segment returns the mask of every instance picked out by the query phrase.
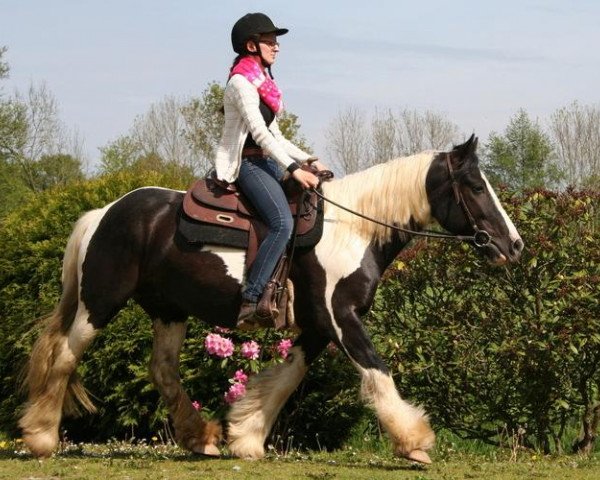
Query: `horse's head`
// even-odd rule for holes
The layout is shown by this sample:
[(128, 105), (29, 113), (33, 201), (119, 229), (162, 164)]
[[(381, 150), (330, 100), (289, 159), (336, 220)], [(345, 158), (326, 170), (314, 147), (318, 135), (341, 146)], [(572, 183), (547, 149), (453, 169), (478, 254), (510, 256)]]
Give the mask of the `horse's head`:
[(475, 237), (474, 245), (487, 257), (490, 262), (498, 265), (519, 260), (524, 244), (514, 225), (505, 212), (490, 184), (479, 168), (476, 150), (478, 140), (473, 134), (466, 143), (457, 146), (450, 152), (438, 154), (434, 159), (427, 174), (426, 188), (432, 214), (442, 227), (456, 235), (467, 235)]

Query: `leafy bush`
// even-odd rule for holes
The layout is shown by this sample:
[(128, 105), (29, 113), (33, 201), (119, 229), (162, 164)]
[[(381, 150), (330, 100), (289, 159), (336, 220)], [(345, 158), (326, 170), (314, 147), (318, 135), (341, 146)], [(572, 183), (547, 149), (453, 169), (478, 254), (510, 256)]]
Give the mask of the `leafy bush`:
[(16, 417), (23, 398), (18, 392), (19, 377), (34, 339), (39, 333), (41, 326), (40, 318), (50, 312), (58, 302), (61, 289), (60, 282), (62, 257), (67, 239), (76, 220), (85, 211), (103, 206), (129, 191), (145, 185), (181, 186), (176, 178), (155, 172), (147, 172), (143, 175), (122, 173), (47, 191), (33, 197), (30, 202), (16, 209), (3, 219), (0, 229), (0, 335), (2, 341), (0, 348), (0, 430), (7, 430), (15, 434)]
[(471, 247), (433, 241), (422, 241), (414, 248), (401, 255), (378, 294), (369, 323), (379, 351), (391, 367), (401, 392), (421, 401), (433, 417), (433, 423), (468, 437), (497, 441), (498, 434), (512, 435), (520, 432), (526, 445), (536, 445), (549, 452), (552, 439), (559, 450), (569, 421), (591, 413), (598, 399), (600, 348), (600, 248), (599, 193), (534, 191), (521, 198), (506, 198), (508, 215), (515, 220), (527, 247), (520, 263), (506, 268), (493, 268), (466, 251)]

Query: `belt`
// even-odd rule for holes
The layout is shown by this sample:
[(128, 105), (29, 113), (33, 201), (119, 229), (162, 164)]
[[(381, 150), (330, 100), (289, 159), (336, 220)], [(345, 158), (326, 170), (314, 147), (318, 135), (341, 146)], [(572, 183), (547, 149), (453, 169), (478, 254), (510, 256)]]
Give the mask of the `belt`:
[(242, 153), (242, 158), (252, 157), (257, 158), (264, 158), (267, 156), (264, 151), (263, 149), (254, 147), (249, 147), (247, 148), (243, 148)]

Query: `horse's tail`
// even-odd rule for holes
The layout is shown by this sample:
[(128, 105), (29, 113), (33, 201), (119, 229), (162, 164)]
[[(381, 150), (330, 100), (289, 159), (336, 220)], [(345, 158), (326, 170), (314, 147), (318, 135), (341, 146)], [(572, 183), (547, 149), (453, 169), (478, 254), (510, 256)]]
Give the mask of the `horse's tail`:
[[(68, 241), (63, 259), (62, 280), (63, 291), (58, 306), (46, 319), (45, 329), (34, 344), (25, 372), (23, 386), (27, 389), (29, 401), (25, 413), (20, 421), (20, 426), (26, 431), (35, 423), (39, 422), (36, 410), (46, 410), (44, 402), (61, 402), (64, 413), (73, 415), (80, 412), (78, 404), (91, 413), (95, 408), (79, 379), (74, 369), (69, 375), (66, 387), (60, 380), (61, 372), (54, 368), (64, 351), (63, 347), (68, 338), (68, 332), (74, 321), (79, 303), (79, 281), (78, 266), (82, 240), (90, 225), (94, 223), (100, 211), (94, 210), (85, 214), (78, 220)], [(60, 391), (64, 388), (64, 394)]]

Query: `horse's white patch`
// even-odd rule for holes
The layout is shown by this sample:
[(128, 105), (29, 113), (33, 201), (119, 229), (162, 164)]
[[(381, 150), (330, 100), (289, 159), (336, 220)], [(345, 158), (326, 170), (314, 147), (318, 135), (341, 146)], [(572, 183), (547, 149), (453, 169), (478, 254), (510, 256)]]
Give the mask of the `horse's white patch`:
[(77, 359), (80, 359), (85, 349), (96, 335), (97, 331), (92, 324), (88, 321), (89, 317), (89, 313), (83, 301), (80, 301), (75, 319), (68, 332), (68, 345), (69, 349)]
[(245, 270), (246, 251), (244, 250), (228, 247), (213, 245), (204, 245), (201, 251), (209, 252), (218, 256), (222, 259), (226, 267), (228, 275), (236, 279), (241, 284), (243, 283)]
[(364, 237), (356, 235), (347, 241), (342, 247), (336, 243), (333, 231), (336, 227), (335, 214), (327, 215), (332, 209), (326, 207), (326, 212), (327, 220), (324, 224), (324, 229), (322, 239), (317, 245), (315, 249), (316, 256), (326, 273), (326, 282), (325, 299), (328, 310), (333, 321), (333, 326), (341, 343), (342, 340), (342, 332), (335, 319), (332, 304), (332, 298), (334, 290), (339, 281), (348, 276), (360, 268), (361, 262), (367, 249), (369, 244)]
[(390, 436), (395, 446), (394, 450), (399, 454), (406, 455), (416, 449), (425, 451), (434, 446), (435, 434), (431, 429), (423, 409), (412, 405), (401, 398), (394, 384), (392, 377), (376, 369), (364, 369), (357, 365), (362, 378), (361, 385), (361, 398), (375, 410), (380, 421)]
[[(347, 207), (386, 223), (407, 224), (411, 219), (421, 224), (430, 223), (431, 215), (425, 187), (426, 176), (435, 153), (430, 151), (409, 157), (399, 158), (384, 164), (379, 164), (366, 170), (323, 185), (324, 194)], [(326, 286), (325, 299), (338, 338), (342, 341), (342, 332), (334, 317), (331, 301), (334, 290), (339, 281), (359, 269), (369, 244), (386, 242), (389, 238), (391, 230), (347, 212), (326, 202), (323, 238), (315, 249), (318, 260), (326, 272)]]
[(282, 363), (262, 371), (250, 378), (245, 396), (235, 402), (232, 406), (227, 416), (229, 421), (228, 436), (230, 451), (236, 456), (244, 458), (261, 458), (264, 454), (264, 442), (279, 412), (289, 397), (304, 377), (308, 369), (301, 347), (291, 347), (287, 360)]
[(500, 202), (496, 194), (485, 175), (482, 171), (481, 174), (482, 177), (486, 183), (487, 188), (498, 210), (501, 214), (506, 224), (509, 231), (509, 236), (512, 241), (520, 240), (521, 238), (515, 226), (512, 221), (507, 214)]
[[(79, 281), (81, 282), (82, 276), (82, 268), (92, 236), (96, 231), (102, 219), (112, 205), (119, 201), (118, 200), (106, 206), (105, 207), (87, 212), (82, 220), (87, 220), (87, 227), (82, 237), (79, 250), (78, 265), (77, 269)], [(80, 289), (81, 285), (79, 285)]]

